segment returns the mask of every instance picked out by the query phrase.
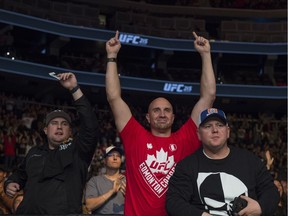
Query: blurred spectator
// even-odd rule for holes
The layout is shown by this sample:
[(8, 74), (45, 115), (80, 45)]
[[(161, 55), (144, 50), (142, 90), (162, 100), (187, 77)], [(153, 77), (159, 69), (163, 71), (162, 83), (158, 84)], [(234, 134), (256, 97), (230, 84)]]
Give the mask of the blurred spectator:
[(8, 173), (6, 169), (1, 165), (0, 168), (0, 214), (11, 214), (12, 207), (13, 201), (13, 199), (6, 195), (4, 191), (4, 182), (6, 179)]
[(27, 147), (30, 140), (29, 141), (29, 137), (27, 133), (29, 132), (25, 131), (19, 135), (16, 147), (16, 163), (19, 164), (22, 162), (26, 155), (27, 151)]
[(4, 133), (2, 128), (0, 128), (0, 164), (4, 164), (4, 156), (5, 158), (4, 153)]
[(95, 176), (90, 179), (86, 186), (85, 195), (85, 201), (87, 209), (93, 213), (91, 214), (124, 214), (124, 200), (126, 189), (126, 180), (125, 176), (121, 172), (121, 167), (123, 151), (122, 149), (115, 146), (109, 146), (105, 152), (104, 158), (104, 162), (106, 170), (104, 174)]
[(16, 146), (17, 138), (14, 130), (11, 125), (11, 127), (9, 127), (6, 134), (4, 134), (4, 140), (3, 145), (4, 143), (4, 149), (5, 165), (8, 169), (12, 169), (15, 161), (16, 151)]
[(21, 191), (17, 192), (17, 193), (13, 199), (12, 210), (11, 210), (13, 214), (16, 214), (17, 209), (20, 204), (22, 201), (24, 197), (24, 194), (22, 189)]
[(280, 195), (280, 202), (279, 200), (277, 211), (273, 216), (283, 216), (287, 215), (287, 197), (285, 193), (284, 194), (284, 190), (283, 187), (281, 183), (277, 178), (276, 180), (275, 178), (274, 183), (277, 188)]
[(272, 0), (210, 0), (210, 4), (212, 7), (225, 8), (231, 8), (250, 9), (257, 9), (261, 10), (276, 9), (282, 9), (286, 7), (287, 9), (287, 1), (283, 0), (274, 1)]
[(102, 174), (101, 171), (101, 170), (104, 166), (103, 158), (104, 160), (103, 153), (102, 149), (98, 146), (95, 152), (89, 168), (89, 170), (88, 181), (91, 177), (96, 176)]

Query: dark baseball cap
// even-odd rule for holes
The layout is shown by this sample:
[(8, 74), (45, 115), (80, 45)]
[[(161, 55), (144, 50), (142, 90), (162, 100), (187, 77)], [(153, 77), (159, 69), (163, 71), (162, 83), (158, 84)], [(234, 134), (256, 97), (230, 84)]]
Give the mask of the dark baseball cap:
[(225, 124), (227, 124), (227, 119), (225, 114), (222, 110), (215, 108), (211, 108), (207, 109), (201, 112), (201, 114), (199, 116), (199, 120), (198, 122), (200, 127), (202, 125), (209, 120), (209, 119), (214, 118), (218, 119)]
[(61, 117), (67, 120), (70, 125), (71, 123), (71, 118), (67, 113), (62, 110), (55, 110), (51, 112), (46, 115), (45, 124), (48, 125), (51, 120), (55, 118)]

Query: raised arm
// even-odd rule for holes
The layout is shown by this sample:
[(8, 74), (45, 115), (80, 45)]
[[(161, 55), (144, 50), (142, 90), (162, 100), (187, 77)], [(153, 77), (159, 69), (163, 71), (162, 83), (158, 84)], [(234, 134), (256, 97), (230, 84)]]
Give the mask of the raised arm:
[(76, 76), (72, 72), (63, 73), (57, 74), (60, 84), (70, 92), (74, 100), (74, 105), (78, 114), (80, 120), (80, 124), (79, 129), (77, 135), (77, 147), (79, 156), (88, 164), (90, 164), (92, 158), (95, 151), (98, 135), (98, 128), (99, 128), (97, 119), (95, 114), (89, 101), (82, 91), (78, 83)]
[[(107, 99), (109, 103), (113, 113), (115, 121), (116, 126), (118, 131), (121, 132), (131, 117), (132, 115), (130, 109), (126, 103), (124, 101), (121, 96), (121, 89), (119, 77), (117, 69), (117, 62), (113, 59), (117, 59), (117, 55), (121, 47), (121, 46), (120, 42), (118, 38), (119, 36), (119, 32), (117, 31), (115, 35), (116, 36), (112, 38), (106, 42), (107, 61), (106, 78), (106, 89)], [(110, 60), (112, 59), (112, 61), (108, 61)]]
[(216, 97), (216, 84), (215, 77), (212, 64), (210, 48), (210, 44), (208, 40), (204, 38), (199, 36), (194, 32), (193, 31), (194, 38), (195, 36), (194, 46), (200, 55), (202, 60), (202, 71), (200, 83), (200, 97), (198, 101), (195, 105), (192, 111), (191, 116), (192, 120), (194, 121), (197, 126), (198, 124), (198, 118), (200, 113), (204, 110), (213, 106), (214, 101)]

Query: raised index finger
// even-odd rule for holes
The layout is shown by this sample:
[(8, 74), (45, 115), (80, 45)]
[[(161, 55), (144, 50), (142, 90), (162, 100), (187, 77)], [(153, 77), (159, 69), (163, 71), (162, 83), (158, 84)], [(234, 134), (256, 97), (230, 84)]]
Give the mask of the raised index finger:
[(192, 32), (195, 39), (199, 38), (198, 37), (198, 36), (194, 31)]
[(119, 31), (117, 30), (115, 34), (115, 37), (118, 41), (119, 35)]

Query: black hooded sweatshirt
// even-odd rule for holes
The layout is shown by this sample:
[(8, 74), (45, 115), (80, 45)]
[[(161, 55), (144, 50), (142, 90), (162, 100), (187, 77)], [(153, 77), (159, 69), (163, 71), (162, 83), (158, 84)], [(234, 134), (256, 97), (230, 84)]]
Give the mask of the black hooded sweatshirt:
[(17, 210), (16, 214), (63, 214), (82, 214), (82, 199), (83, 191), (87, 178), (88, 168), (91, 162), (96, 147), (98, 134), (98, 126), (96, 116), (87, 98), (83, 95), (82, 97), (75, 101), (75, 106), (80, 118), (80, 129), (74, 139), (70, 139), (60, 145), (58, 149), (52, 150), (48, 149), (48, 144), (31, 148), (24, 160), (20, 165), (18, 170), (9, 177), (5, 183), (5, 188), (9, 182), (17, 182), (24, 191), (24, 198)]

